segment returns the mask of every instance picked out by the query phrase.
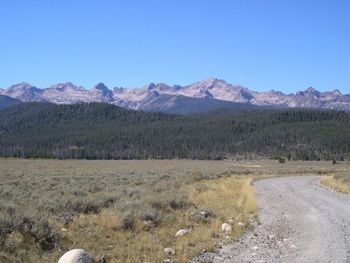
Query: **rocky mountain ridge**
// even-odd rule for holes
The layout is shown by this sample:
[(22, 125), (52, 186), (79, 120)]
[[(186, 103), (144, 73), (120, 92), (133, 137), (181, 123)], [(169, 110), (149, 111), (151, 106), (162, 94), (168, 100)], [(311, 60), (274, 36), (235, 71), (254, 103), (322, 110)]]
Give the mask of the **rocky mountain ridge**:
[[(102, 83), (100, 83), (88, 90), (81, 86), (77, 86), (69, 82), (56, 84), (44, 89), (40, 89), (30, 84), (25, 82), (14, 85), (6, 89), (0, 89), (0, 95), (5, 95), (19, 100), (23, 102), (49, 102), (57, 104), (71, 104), (87, 102), (106, 102), (130, 109), (152, 111), (177, 112), (179, 108), (178, 102), (180, 97), (182, 106), (187, 102), (193, 104), (188, 112), (196, 112), (206, 110), (206, 104), (208, 109), (212, 109), (214, 104), (214, 108), (227, 107), (229, 103), (242, 103), (260, 106), (293, 107), (299, 107), (343, 110), (350, 111), (350, 94), (344, 95), (338, 90), (326, 92), (321, 92), (311, 87), (303, 91), (300, 91), (294, 94), (285, 94), (279, 91), (255, 92), (239, 85), (234, 85), (222, 80), (214, 78), (210, 78), (187, 86), (182, 86), (176, 85), (172, 86), (162, 83), (156, 84), (152, 83), (141, 88), (135, 89), (131, 89), (115, 87), (111, 90)], [(196, 110), (197, 104), (200, 105), (201, 110)]]

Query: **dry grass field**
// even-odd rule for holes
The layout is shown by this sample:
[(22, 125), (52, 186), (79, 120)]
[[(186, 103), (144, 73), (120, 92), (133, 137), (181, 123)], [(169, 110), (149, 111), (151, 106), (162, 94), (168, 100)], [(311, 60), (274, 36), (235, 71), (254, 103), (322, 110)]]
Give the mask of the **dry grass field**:
[(336, 174), (330, 176), (326, 176), (321, 179), (321, 182), (325, 185), (333, 189), (338, 192), (346, 193), (350, 193), (350, 170), (345, 168), (344, 167), (344, 171), (340, 171)]
[[(186, 262), (191, 258), (205, 250), (212, 250), (220, 242), (236, 239), (251, 226), (251, 222), (258, 216), (255, 197), (251, 184), (253, 180), (270, 176), (301, 175), (334, 175), (345, 174), (350, 167), (348, 161), (333, 165), (329, 162), (287, 162), (282, 164), (275, 160), (255, 161), (205, 161), (171, 160), (119, 161), (53, 160), (35, 160), (1, 159), (0, 164), (0, 262), (56, 262), (66, 250), (74, 248), (85, 248), (97, 258), (104, 254), (108, 262), (160, 262), (168, 258), (173, 262)], [(232, 223), (232, 231), (224, 234), (221, 229), (222, 222)], [(189, 231), (186, 236), (175, 237), (175, 233), (182, 228)], [(164, 253), (164, 248), (171, 248), (175, 251), (174, 255), (169, 256)], [(239, 226), (237, 222), (242, 222), (245, 226)]]

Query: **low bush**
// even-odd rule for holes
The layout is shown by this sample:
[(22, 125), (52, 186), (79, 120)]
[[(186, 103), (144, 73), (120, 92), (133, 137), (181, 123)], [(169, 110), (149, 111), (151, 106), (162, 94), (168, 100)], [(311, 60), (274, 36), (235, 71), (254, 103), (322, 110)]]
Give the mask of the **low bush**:
[(34, 216), (23, 216), (12, 218), (11, 217), (11, 221), (5, 221), (0, 219), (0, 230), (1, 244), (3, 244), (10, 233), (17, 231), (22, 234), (23, 237), (29, 241), (31, 241), (27, 239), (33, 239), (39, 245), (41, 250), (48, 251), (54, 249), (59, 239), (59, 237), (55, 231), (51, 228), (47, 220)]
[(285, 163), (286, 160), (284, 159), (286, 158), (280, 157), (278, 159), (279, 163)]
[[(174, 246), (176, 250), (176, 262), (187, 262), (189, 257), (213, 246), (216, 240), (207, 241), (209, 237), (220, 238), (222, 234), (219, 226), (230, 217), (242, 212), (247, 201), (244, 197), (249, 193), (250, 185), (242, 185), (242, 181), (231, 175), (236, 175), (240, 178), (257, 175), (312, 174), (335, 174), (337, 170), (345, 170), (346, 162), (339, 162), (339, 165), (331, 166), (329, 162), (288, 162), (282, 166), (276, 161), (258, 161), (254, 162), (165, 160), (131, 161), (108, 161), (4, 160), (0, 161), (0, 262), (57, 262), (62, 249), (69, 249), (75, 247), (82, 247), (97, 256), (104, 252), (111, 262), (161, 262), (164, 258), (163, 246)], [(181, 228), (192, 229), (191, 233), (184, 239), (174, 239), (175, 233)], [(15, 232), (25, 240), (21, 243), (13, 242), (16, 237)], [(348, 177), (341, 175), (342, 182), (346, 182)], [(232, 234), (237, 237), (239, 232)], [(197, 245), (189, 248), (191, 244)]]
[(125, 217), (122, 221), (122, 229), (125, 230), (133, 230), (135, 227), (135, 221), (133, 217), (132, 216), (129, 216)]
[(81, 200), (71, 201), (69, 200), (66, 204), (66, 210), (77, 214), (81, 213), (83, 214), (96, 213), (100, 211), (100, 206), (98, 203), (88, 200)]
[(157, 214), (156, 213), (148, 212), (143, 214), (142, 213), (141, 220), (145, 221), (149, 221), (156, 222), (158, 218)]

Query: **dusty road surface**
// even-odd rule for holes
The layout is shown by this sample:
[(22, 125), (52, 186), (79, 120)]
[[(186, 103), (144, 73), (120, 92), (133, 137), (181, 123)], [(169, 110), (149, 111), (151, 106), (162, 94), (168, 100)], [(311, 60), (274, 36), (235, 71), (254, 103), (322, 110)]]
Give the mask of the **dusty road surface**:
[(231, 245), (225, 245), (215, 253), (206, 253), (190, 262), (196, 263), (201, 262), (225, 263), (234, 262), (276, 262), (321, 263), (325, 262), (340, 263), (350, 263), (350, 196), (338, 193), (334, 193), (320, 185), (320, 177), (287, 177), (275, 178), (258, 181), (254, 185), (258, 200), (259, 212), (259, 222), (254, 231), (246, 234), (237, 242)]

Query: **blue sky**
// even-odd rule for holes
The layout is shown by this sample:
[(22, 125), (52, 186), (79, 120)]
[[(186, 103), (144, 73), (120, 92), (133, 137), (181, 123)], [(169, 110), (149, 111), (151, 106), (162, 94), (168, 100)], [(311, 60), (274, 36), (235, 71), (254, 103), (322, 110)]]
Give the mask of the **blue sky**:
[(344, 0), (215, 0), (147, 0), (141, 1), (93, 0), (2, 0), (0, 4), (0, 87), (5, 87), (18, 82), (25, 81), (42, 88), (58, 82), (70, 81), (88, 88), (101, 81), (111, 88), (115, 86), (132, 87), (139, 87), (151, 82), (164, 82), (170, 84), (188, 84), (210, 77), (222, 78), (232, 83), (243, 85), (251, 89), (261, 91), (273, 89), (289, 93), (312, 86), (320, 90), (338, 89), (344, 93), (350, 93), (350, 1)]

